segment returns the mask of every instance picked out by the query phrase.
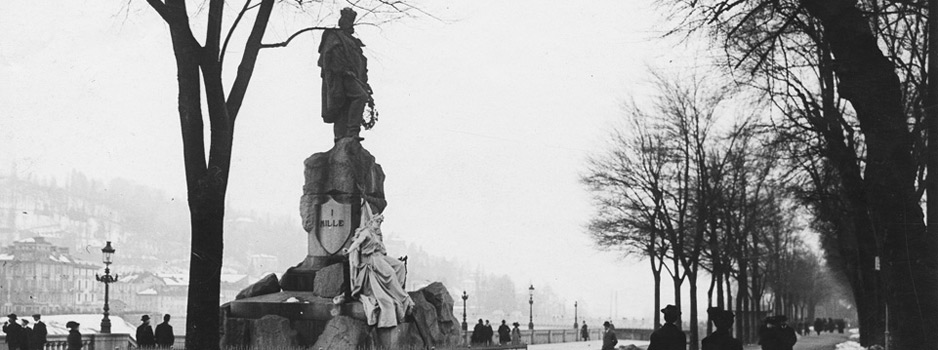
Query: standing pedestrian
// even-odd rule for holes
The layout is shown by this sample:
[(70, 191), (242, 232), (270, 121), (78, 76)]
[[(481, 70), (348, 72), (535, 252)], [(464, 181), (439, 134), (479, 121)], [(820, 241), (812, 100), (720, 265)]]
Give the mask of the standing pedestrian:
[(817, 335), (819, 336), (822, 331), (825, 329), (824, 320), (820, 318), (816, 318), (815, 322), (814, 323), (814, 329)]
[(82, 340), (82, 336), (78, 329), (80, 324), (74, 321), (69, 321), (66, 323), (66, 327), (69, 328), (69, 333), (67, 337), (67, 350), (79, 350), (83, 348)]
[(482, 319), (479, 319), (477, 324), (474, 326), (472, 335), (471, 336), (471, 343), (469, 344), (476, 345), (480, 345), (484, 344), (485, 328)]
[(142, 324), (137, 327), (136, 334), (136, 340), (138, 348), (145, 348), (143, 349), (152, 348), (155, 346), (155, 337), (152, 328), (149, 323), (150, 317), (147, 315), (142, 315), (141, 320)]
[(601, 350), (614, 350), (618, 342), (614, 330), (614, 326), (609, 322), (607, 321), (603, 323), (604, 329), (603, 340), (603, 344)]
[(489, 320), (485, 320), (485, 327), (484, 325), (485, 335), (484, 344), (487, 345), (491, 345), (494, 334), (494, 332)]
[(589, 341), (589, 333), (587, 325), (585, 321), (584, 321), (580, 331), (581, 339), (584, 341)]
[(170, 349), (172, 348), (175, 341), (175, 335), (174, 337), (173, 327), (169, 323), (171, 316), (170, 314), (165, 314), (163, 318), (164, 319), (163, 323), (158, 324), (155, 331), (155, 339), (156, 343), (159, 348)]
[(676, 324), (680, 318), (681, 312), (679, 308), (673, 305), (668, 305), (660, 311), (664, 314), (665, 324), (653, 332), (650, 338), (650, 343), (647, 350), (686, 350), (687, 346), (686, 336)]
[(32, 315), (34, 320), (33, 333), (32, 331), (33, 337), (30, 341), (31, 348), (34, 350), (40, 350), (44, 349), (48, 334), (46, 325), (41, 321), (41, 315), (39, 314)]
[(22, 333), (20, 346), (19, 350), (30, 350), (30, 341), (33, 336), (33, 330), (29, 325), (29, 321), (26, 319), (22, 319)]
[(716, 308), (711, 308), (707, 310), (711, 320), (715, 324), (716, 330), (708, 336), (702, 340), (702, 350), (743, 350), (742, 345), (740, 341), (732, 337), (730, 330), (734, 322), (734, 315), (731, 311), (727, 311)]
[(511, 340), (510, 329), (507, 325), (505, 320), (502, 320), (502, 324), (499, 326), (498, 330), (499, 340), (499, 344), (504, 345), (509, 344)]
[(7, 344), (8, 349), (19, 349), (24, 340), (22, 340), (23, 334), (23, 330), (17, 321), (17, 315), (12, 313), (7, 316), (8, 320), (3, 323), (2, 330), (6, 335), (5, 340)]
[(521, 340), (521, 333), (519, 328), (520, 324), (517, 322), (513, 322), (513, 327), (511, 331), (511, 344), (514, 345), (519, 345), (522, 343)]

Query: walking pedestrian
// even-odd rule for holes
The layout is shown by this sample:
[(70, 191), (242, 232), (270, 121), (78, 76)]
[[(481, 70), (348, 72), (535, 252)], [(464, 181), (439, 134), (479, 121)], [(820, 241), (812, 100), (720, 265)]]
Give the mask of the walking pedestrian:
[(660, 311), (664, 314), (665, 324), (657, 330), (652, 333), (649, 346), (647, 350), (687, 350), (687, 345), (686, 336), (677, 325), (679, 321), (681, 313), (680, 309), (673, 305), (668, 305)]
[(589, 331), (586, 322), (584, 321), (580, 331), (581, 334), (580, 335), (583, 341), (589, 341)]
[(814, 323), (814, 330), (818, 336), (819, 336), (821, 332), (825, 329), (824, 320), (820, 318), (816, 318), (815, 322)]
[(480, 345), (484, 344), (485, 331), (485, 327), (482, 319), (479, 319), (477, 324), (474, 326), (472, 335), (471, 336), (470, 344), (475, 345)]
[(484, 325), (485, 335), (484, 344), (487, 345), (491, 345), (494, 334), (494, 332), (489, 320), (485, 320), (485, 327)]

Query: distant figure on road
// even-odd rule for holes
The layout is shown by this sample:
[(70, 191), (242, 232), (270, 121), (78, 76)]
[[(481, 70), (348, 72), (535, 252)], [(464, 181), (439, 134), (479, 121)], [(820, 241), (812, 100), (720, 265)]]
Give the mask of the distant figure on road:
[(828, 318), (826, 323), (825, 323), (827, 331), (830, 333), (833, 333), (836, 327), (834, 320), (832, 318)]
[(783, 315), (769, 317), (765, 319), (764, 324), (760, 329), (760, 338), (759, 342), (763, 350), (792, 350), (794, 345), (797, 341), (797, 337), (793, 329), (787, 325), (787, 317)]
[(587, 325), (585, 321), (584, 322), (580, 331), (580, 336), (583, 341), (589, 341), (589, 333)]
[(6, 334), (5, 341), (7, 344), (8, 349), (20, 349), (24, 342), (23, 338), (24, 332), (22, 326), (17, 321), (17, 314), (12, 314), (7, 315), (8, 319), (2, 326), (2, 331)]
[(32, 333), (33, 337), (29, 341), (30, 345), (33, 350), (40, 350), (44, 349), (48, 334), (46, 325), (41, 321), (41, 314), (35, 314), (31, 316), (35, 319), (34, 320), (33, 332)]
[(824, 320), (820, 318), (816, 318), (816, 319), (814, 323), (814, 329), (817, 335), (821, 335), (820, 334), (825, 328), (825, 324)]
[(471, 345), (479, 345), (484, 344), (485, 331), (485, 327), (482, 319), (479, 319), (477, 324), (474, 326), (472, 335), (470, 341)]
[(681, 312), (679, 308), (673, 305), (668, 305), (660, 311), (664, 314), (665, 324), (660, 328), (652, 333), (649, 346), (646, 350), (687, 350), (687, 345), (686, 336), (676, 324), (680, 318)]
[(806, 336), (810, 335), (811, 331), (811, 321), (810, 323), (808, 319), (805, 319), (804, 323), (803, 321), (803, 334)]
[(141, 320), (142, 324), (137, 327), (136, 334), (136, 340), (138, 348), (152, 348), (156, 345), (154, 334), (152, 328), (149, 324), (150, 317), (147, 315), (142, 315)]
[(500, 325), (498, 329), (499, 339), (499, 344), (503, 345), (508, 344), (509, 344), (511, 340), (510, 329), (506, 323), (506, 321), (502, 319), (502, 324)]
[(520, 324), (517, 322), (513, 322), (513, 327), (511, 331), (511, 344), (514, 345), (519, 345), (522, 343), (521, 340), (521, 333), (519, 328)]
[(614, 330), (614, 326), (610, 322), (606, 321), (603, 325), (604, 327), (603, 344), (601, 350), (614, 350), (618, 342)]
[(66, 323), (66, 327), (69, 328), (69, 333), (67, 337), (67, 350), (79, 350), (83, 348), (82, 341), (82, 336), (78, 329), (80, 324), (74, 321), (69, 321)]
[(727, 311), (717, 308), (709, 308), (708, 313), (716, 328), (714, 332), (702, 340), (702, 350), (742, 350), (743, 348), (740, 341), (732, 337), (731, 330), (734, 320), (734, 315), (731, 311)]
[(845, 329), (846, 323), (844, 319), (837, 319), (836, 322), (836, 327), (839, 334), (843, 334)]
[(175, 337), (172, 326), (169, 323), (171, 316), (170, 314), (164, 314), (164, 322), (157, 325), (155, 332), (155, 338), (157, 346), (160, 348), (171, 349), (175, 341)]

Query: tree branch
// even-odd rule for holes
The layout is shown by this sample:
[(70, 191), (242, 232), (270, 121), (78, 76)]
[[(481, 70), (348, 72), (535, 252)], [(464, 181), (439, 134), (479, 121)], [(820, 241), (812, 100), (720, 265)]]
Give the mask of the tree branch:
[(244, 6), (235, 19), (232, 24), (230, 28), (222, 46), (219, 58), (219, 63), (222, 64), (223, 63), (225, 54), (229, 43), (233, 33), (246, 12), (260, 5), (261, 4), (256, 4), (253, 6), (249, 6), (252, 0), (246, 0)]
[(233, 123), (237, 116), (244, 98), (245, 94), (254, 70), (263, 37), (267, 27), (274, 4), (274, 0), (262, 0), (260, 7), (251, 32), (247, 40), (239, 68), (226, 104), (231, 122)]
[(160, 0), (147, 0), (147, 2), (160, 16), (164, 21), (169, 22), (167, 10), (166, 5)]
[(271, 44), (261, 44), (259, 48), (269, 48), (286, 47), (294, 38), (300, 34), (310, 31), (315, 30), (320, 30), (339, 29), (334, 27), (325, 27), (313, 26), (315, 27), (310, 27), (302, 29), (298, 31), (293, 34), (286, 40), (282, 42)]

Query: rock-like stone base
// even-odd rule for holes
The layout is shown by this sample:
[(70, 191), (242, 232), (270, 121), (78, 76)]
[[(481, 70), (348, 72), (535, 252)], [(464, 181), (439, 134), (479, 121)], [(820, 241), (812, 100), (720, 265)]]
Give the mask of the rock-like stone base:
[(392, 328), (376, 329), (367, 325), (363, 309), (359, 302), (344, 303), (341, 307), (332, 305), (332, 300), (316, 296), (311, 292), (284, 291), (232, 301), (222, 307), (223, 326), (222, 347), (237, 346), (265, 349), (308, 347), (315, 350), (322, 349), (356, 350), (365, 349), (406, 349), (455, 348), (460, 342), (460, 327), (453, 314), (453, 300), (444, 286), (437, 282), (409, 294), (416, 304), (412, 314), (404, 323)]

